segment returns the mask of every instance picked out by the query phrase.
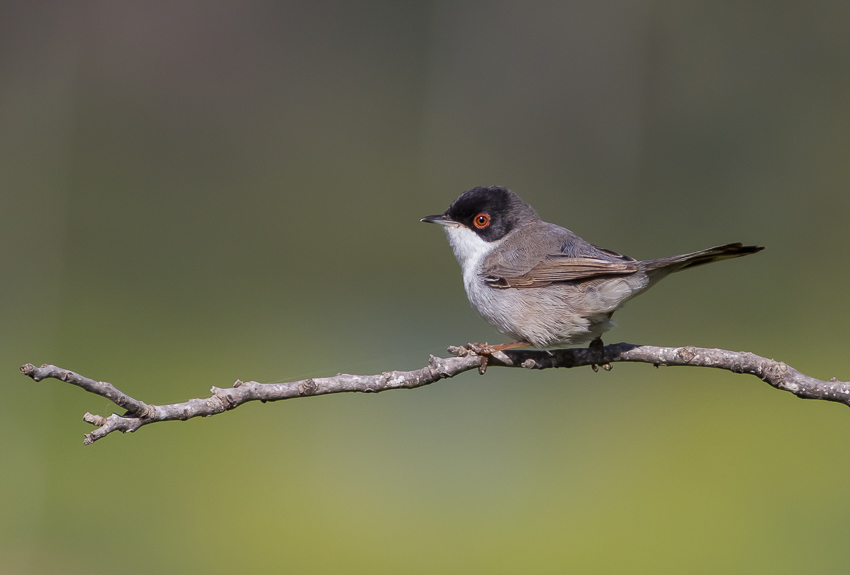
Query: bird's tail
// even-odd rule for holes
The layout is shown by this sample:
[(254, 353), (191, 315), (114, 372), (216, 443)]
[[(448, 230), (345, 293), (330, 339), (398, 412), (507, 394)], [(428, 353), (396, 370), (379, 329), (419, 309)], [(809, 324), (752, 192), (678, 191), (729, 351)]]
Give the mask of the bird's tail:
[(765, 248), (757, 246), (745, 246), (739, 242), (711, 248), (687, 254), (657, 259), (644, 262), (646, 271), (652, 283), (671, 273), (718, 261), (735, 258), (759, 252)]

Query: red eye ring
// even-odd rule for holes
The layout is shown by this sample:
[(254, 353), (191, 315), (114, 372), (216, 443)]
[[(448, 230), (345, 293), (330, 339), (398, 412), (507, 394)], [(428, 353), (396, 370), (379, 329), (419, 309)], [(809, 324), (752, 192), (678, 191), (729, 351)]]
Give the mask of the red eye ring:
[(490, 218), (489, 214), (485, 213), (478, 213), (473, 220), (474, 226), (479, 229), (483, 229), (489, 226), (490, 222)]

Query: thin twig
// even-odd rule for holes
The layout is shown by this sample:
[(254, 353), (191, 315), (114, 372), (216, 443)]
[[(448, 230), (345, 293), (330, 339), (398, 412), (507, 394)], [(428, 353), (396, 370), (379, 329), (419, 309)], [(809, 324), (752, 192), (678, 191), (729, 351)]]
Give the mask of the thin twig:
[(313, 378), (285, 383), (264, 383), (236, 381), (232, 388), (211, 387), (212, 396), (174, 404), (152, 405), (132, 398), (106, 382), (93, 380), (73, 372), (50, 365), (34, 366), (28, 363), (20, 368), (22, 372), (36, 381), (51, 377), (76, 385), (91, 393), (105, 397), (126, 411), (122, 416), (114, 413), (107, 417), (86, 413), (83, 419), (98, 428), (85, 436), (84, 444), (88, 445), (115, 431), (132, 432), (150, 423), (165, 421), (186, 420), (194, 417), (215, 415), (256, 399), (263, 402), (343, 392), (378, 392), (393, 389), (420, 387), (477, 368), (483, 373), (487, 366), (541, 369), (604, 365), (616, 362), (639, 362), (662, 366), (710, 367), (757, 376), (775, 388), (792, 393), (798, 397), (838, 402), (850, 406), (850, 383), (835, 380), (822, 381), (803, 374), (784, 363), (750, 353), (687, 346), (678, 348), (647, 346), (620, 343), (606, 346), (600, 350), (587, 348), (546, 351), (528, 350), (512, 350), (492, 353), (489, 360), (462, 347), (449, 347), (454, 357), (440, 358), (433, 356), (425, 367), (411, 371), (393, 371), (369, 376), (342, 374), (325, 378)]

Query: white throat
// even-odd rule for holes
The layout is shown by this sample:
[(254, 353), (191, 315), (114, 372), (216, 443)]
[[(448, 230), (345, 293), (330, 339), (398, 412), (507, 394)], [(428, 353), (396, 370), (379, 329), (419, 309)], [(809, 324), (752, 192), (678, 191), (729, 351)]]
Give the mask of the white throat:
[(461, 225), (455, 225), (445, 226), (445, 231), (455, 256), (462, 268), (464, 282), (468, 294), (479, 273), (482, 261), (490, 252), (501, 244), (503, 240), (499, 240), (495, 242), (486, 242), (471, 230)]

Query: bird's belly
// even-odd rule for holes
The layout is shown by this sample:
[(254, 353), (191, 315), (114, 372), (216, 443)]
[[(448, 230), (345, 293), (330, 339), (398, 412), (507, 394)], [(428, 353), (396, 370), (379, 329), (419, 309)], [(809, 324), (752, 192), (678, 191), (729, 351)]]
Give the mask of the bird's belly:
[(645, 275), (643, 279), (635, 277), (600, 280), (578, 284), (555, 284), (545, 287), (524, 289), (520, 288), (497, 289), (465, 277), (464, 282), (469, 300), (475, 309), (490, 323), (502, 332), (518, 340), (528, 341), (539, 348), (583, 343), (599, 337), (613, 326), (610, 315), (627, 300), (645, 287)]

